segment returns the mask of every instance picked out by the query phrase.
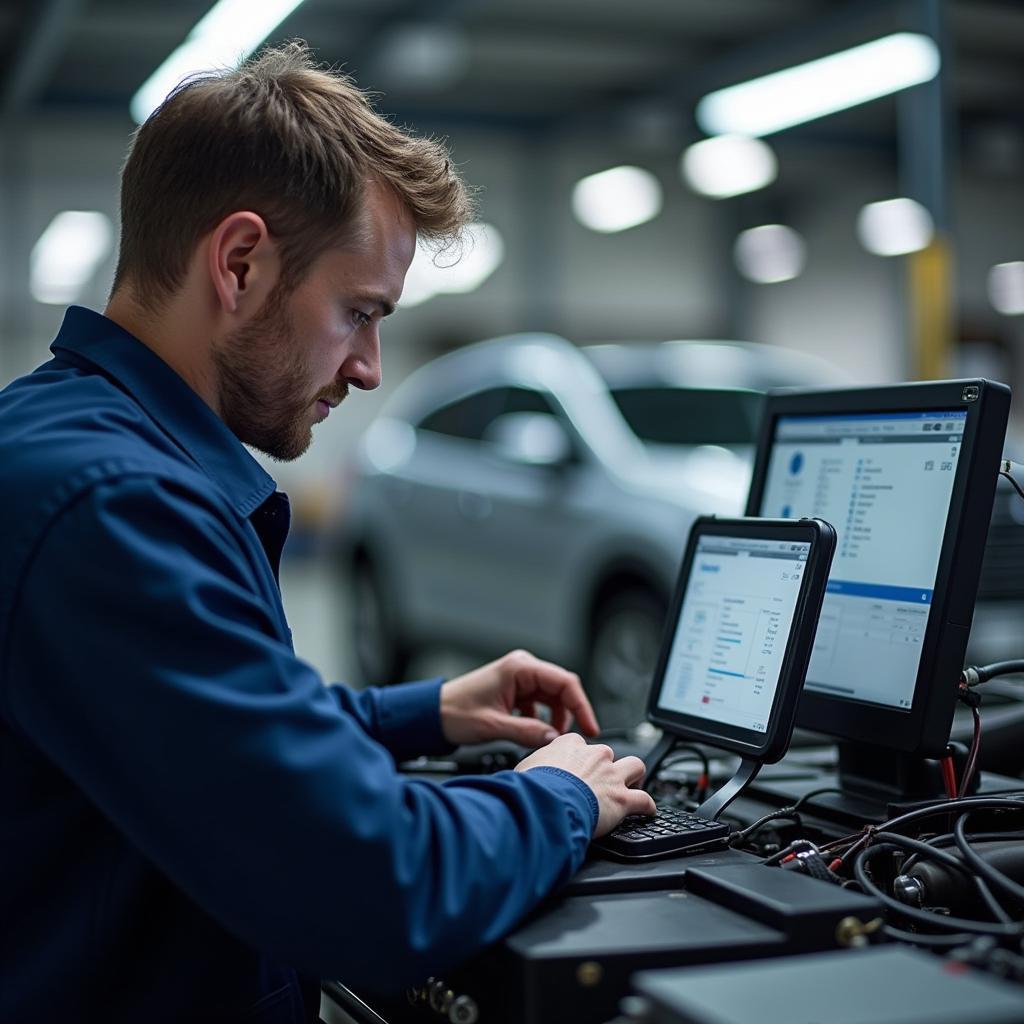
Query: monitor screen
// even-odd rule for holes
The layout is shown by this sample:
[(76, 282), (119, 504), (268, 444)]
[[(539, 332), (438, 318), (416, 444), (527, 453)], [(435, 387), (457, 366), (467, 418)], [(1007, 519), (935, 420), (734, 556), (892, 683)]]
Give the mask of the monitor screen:
[(760, 511), (762, 515), (783, 517), (816, 516), (831, 522), (837, 531), (837, 546), (806, 681), (807, 689), (910, 711), (925, 637), (967, 415), (964, 409), (924, 411), (834, 415), (781, 416), (776, 420)]
[(656, 702), (658, 710), (683, 714), (707, 721), (765, 734), (777, 689), (811, 543), (743, 537), (706, 535), (699, 537)]

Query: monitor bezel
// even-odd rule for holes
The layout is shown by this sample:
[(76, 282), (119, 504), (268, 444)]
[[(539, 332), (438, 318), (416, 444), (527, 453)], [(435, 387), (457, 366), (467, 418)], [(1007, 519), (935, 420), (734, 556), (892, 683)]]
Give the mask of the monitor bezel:
[[(705, 743), (766, 764), (781, 759), (788, 747), (794, 724), (795, 713), (812, 647), (835, 543), (835, 532), (829, 523), (815, 519), (799, 520), (699, 517), (691, 529), (666, 622), (657, 665), (648, 699), (647, 716), (649, 721), (685, 741)], [(810, 547), (770, 713), (765, 733), (665, 709), (658, 705), (682, 607), (700, 538), (717, 536), (810, 543)]]
[(811, 390), (770, 394), (766, 400), (746, 511), (749, 516), (760, 512), (766, 484), (768, 464), (779, 419), (784, 417), (960, 411), (967, 412), (939, 557), (928, 624), (926, 628), (911, 707), (907, 710), (805, 689), (797, 711), (797, 725), (832, 737), (923, 756), (938, 757), (945, 752), (957, 699), (956, 690), (968, 640), (1009, 411), (1010, 392), (1007, 386), (980, 378), (842, 390)]

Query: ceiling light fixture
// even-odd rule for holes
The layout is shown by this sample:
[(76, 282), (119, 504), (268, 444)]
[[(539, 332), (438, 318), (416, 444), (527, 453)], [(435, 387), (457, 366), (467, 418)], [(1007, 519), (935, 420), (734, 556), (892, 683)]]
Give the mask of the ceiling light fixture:
[(633, 166), (619, 166), (582, 178), (574, 187), (572, 195), (572, 208), (579, 222), (592, 230), (603, 233), (615, 233), (640, 225), (656, 217), (662, 208), (662, 188), (657, 178), (647, 170)]
[(1012, 316), (1024, 314), (1024, 261), (1014, 261), (995, 265), (989, 270), (987, 284), (988, 295), (994, 309), (1003, 315)]
[(696, 118), (703, 130), (711, 135), (730, 133), (763, 136), (861, 104), (931, 80), (939, 71), (942, 62), (935, 41), (928, 35), (904, 32), (887, 36), (853, 48), (713, 92), (701, 99), (696, 108)]
[(159, 106), (174, 87), (192, 74), (233, 66), (253, 52), (287, 16), (299, 6), (302, 0), (219, 0), (195, 26), (182, 44), (173, 51), (143, 84), (131, 99), (130, 109), (133, 119), (140, 125)]
[(761, 140), (738, 135), (722, 135), (692, 144), (682, 154), (680, 167), (683, 178), (695, 191), (713, 198), (726, 198), (758, 190), (773, 182), (777, 175), (777, 160), (771, 148)]
[(806, 261), (806, 247), (802, 237), (790, 227), (780, 224), (767, 224), (745, 230), (738, 235), (734, 248), (734, 257), (738, 268), (742, 275), (753, 282), (763, 284), (778, 283), (794, 279), (802, 272)]
[(110, 250), (113, 236), (110, 219), (103, 213), (95, 211), (63, 211), (55, 216), (34, 245), (30, 260), (30, 287), (33, 297), (40, 303), (64, 305), (77, 300)]
[(857, 222), (857, 234), (865, 249), (874, 254), (882, 256), (898, 256), (925, 249), (930, 243), (934, 234), (934, 224), (929, 211), (921, 204), (912, 199), (902, 197), (868, 204), (860, 210)]

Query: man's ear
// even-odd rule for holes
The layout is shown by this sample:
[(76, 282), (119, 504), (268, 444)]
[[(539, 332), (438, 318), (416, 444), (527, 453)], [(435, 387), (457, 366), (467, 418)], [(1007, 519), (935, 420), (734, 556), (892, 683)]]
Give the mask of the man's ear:
[(216, 300), (222, 311), (229, 314), (252, 312), (259, 309), (278, 281), (280, 274), (279, 254), (262, 217), (251, 211), (238, 211), (230, 214), (219, 223), (210, 235), (208, 246), (208, 269)]

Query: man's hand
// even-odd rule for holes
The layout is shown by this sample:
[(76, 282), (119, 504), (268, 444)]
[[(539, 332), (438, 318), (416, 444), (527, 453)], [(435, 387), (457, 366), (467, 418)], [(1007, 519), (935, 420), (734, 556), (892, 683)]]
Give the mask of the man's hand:
[[(583, 690), (578, 676), (556, 665), (543, 661), (524, 651), (514, 651), (491, 663), (447, 682), (441, 687), (441, 720), (445, 738), (452, 744), (476, 743), (497, 739), (507, 739), (528, 747), (540, 747), (567, 730), (574, 719), (586, 735), (597, 735), (598, 725), (592, 708)], [(550, 724), (536, 718), (538, 703), (550, 708)]]
[(599, 805), (599, 817), (594, 836), (599, 837), (614, 829), (627, 814), (655, 815), (655, 806), (652, 797), (643, 790), (631, 788), (642, 780), (646, 765), (636, 756), (626, 756), (616, 761), (611, 747), (601, 744), (589, 745), (576, 733), (557, 738), (547, 746), (534, 752), (522, 761), (515, 770), (520, 772), (543, 766), (557, 767), (569, 772), (583, 780), (595, 794)]

